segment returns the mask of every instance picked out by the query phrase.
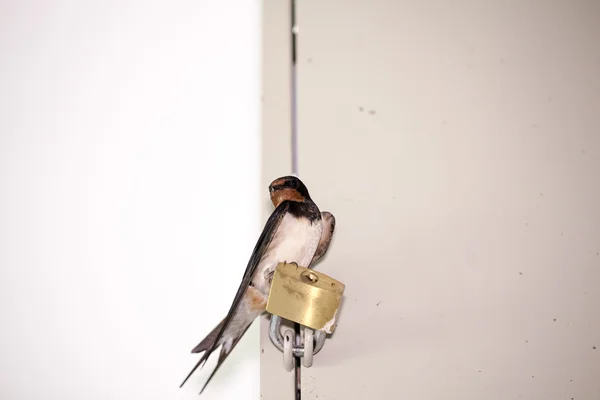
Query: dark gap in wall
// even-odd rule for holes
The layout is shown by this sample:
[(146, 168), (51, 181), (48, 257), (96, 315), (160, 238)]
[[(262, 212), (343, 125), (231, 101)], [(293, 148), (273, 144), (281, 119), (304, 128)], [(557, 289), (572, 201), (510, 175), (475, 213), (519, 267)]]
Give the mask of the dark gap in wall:
[[(292, 170), (292, 174), (299, 176), (298, 167), (298, 142), (297, 119), (297, 94), (296, 79), (297, 75), (296, 66), (297, 55), (296, 2), (295, 0), (290, 0), (291, 20), (291, 28), (290, 32), (291, 38), (291, 91), (291, 134)], [(296, 357), (294, 365), (295, 381), (295, 400), (301, 400), (301, 367), (300, 358)], [(295, 338), (295, 345), (301, 345), (300, 324), (294, 323)]]
[(292, 162), (292, 174), (298, 175), (298, 141), (297, 118), (297, 73), (296, 69), (297, 51), (297, 31), (296, 27), (297, 23), (296, 18), (296, 0), (290, 0), (291, 16), (291, 82), (291, 129), (292, 135), (291, 140)]

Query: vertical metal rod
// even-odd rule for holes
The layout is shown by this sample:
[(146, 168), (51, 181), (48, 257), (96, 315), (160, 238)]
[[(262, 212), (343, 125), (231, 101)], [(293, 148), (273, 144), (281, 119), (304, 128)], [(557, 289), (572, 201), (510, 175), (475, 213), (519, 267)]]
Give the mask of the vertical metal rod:
[(298, 137), (297, 114), (297, 70), (296, 66), (297, 62), (297, 39), (296, 34), (297, 30), (296, 11), (296, 0), (290, 0), (291, 2), (291, 51), (291, 100), (291, 131), (292, 169), (292, 173), (297, 176), (299, 175), (298, 166)]
[[(297, 54), (297, 39), (296, 0), (290, 0), (291, 16), (291, 83), (291, 129), (292, 135), (291, 139), (292, 163), (292, 174), (299, 177), (298, 164), (298, 138), (297, 115), (297, 72), (296, 68)], [(301, 358), (295, 357), (295, 400), (301, 400)], [(302, 345), (301, 340), (300, 325), (296, 323), (294, 326), (296, 341), (295, 345)]]

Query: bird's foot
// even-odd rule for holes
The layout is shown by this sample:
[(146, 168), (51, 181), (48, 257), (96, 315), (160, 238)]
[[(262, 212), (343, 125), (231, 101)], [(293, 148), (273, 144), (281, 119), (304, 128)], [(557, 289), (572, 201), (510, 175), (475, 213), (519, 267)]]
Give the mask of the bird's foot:
[(268, 284), (272, 284), (272, 282), (274, 274), (275, 271), (273, 270), (269, 271), (268, 269), (265, 273), (265, 279), (270, 283)]

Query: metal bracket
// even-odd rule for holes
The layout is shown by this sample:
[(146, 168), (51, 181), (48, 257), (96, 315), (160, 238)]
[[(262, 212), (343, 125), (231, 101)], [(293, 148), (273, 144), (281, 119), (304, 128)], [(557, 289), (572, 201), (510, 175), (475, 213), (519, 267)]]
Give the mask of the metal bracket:
[(301, 328), (304, 334), (303, 347), (299, 347), (294, 344), (295, 335), (293, 330), (287, 328), (282, 336), (280, 329), (282, 318), (272, 313), (269, 328), (269, 337), (276, 348), (283, 352), (284, 363), (284, 367), (289, 373), (293, 368), (293, 357), (301, 357), (303, 365), (308, 368), (312, 366), (313, 355), (318, 353), (323, 348), (326, 337), (326, 332), (321, 330), (315, 331), (313, 329), (303, 326)]

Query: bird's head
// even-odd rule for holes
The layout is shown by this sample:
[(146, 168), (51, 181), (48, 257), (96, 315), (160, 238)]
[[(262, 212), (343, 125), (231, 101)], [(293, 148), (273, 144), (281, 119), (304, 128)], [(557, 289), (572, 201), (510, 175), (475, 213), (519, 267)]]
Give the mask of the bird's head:
[(286, 176), (274, 180), (269, 186), (270, 197), (273, 204), (276, 207), (284, 201), (288, 200), (290, 201), (303, 202), (310, 199), (309, 193), (306, 187), (301, 180), (293, 176)]

